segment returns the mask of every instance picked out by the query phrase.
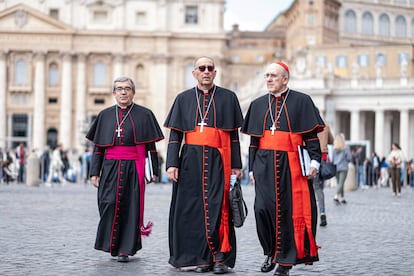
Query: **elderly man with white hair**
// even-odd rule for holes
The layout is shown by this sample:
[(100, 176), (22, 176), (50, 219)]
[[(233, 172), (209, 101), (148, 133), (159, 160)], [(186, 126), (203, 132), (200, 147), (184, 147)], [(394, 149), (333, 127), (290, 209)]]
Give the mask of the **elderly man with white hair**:
[[(302, 263), (311, 264), (318, 260), (318, 247), (315, 240), (317, 217), (316, 203), (311, 179), (317, 174), (321, 159), (321, 151), (317, 134), (324, 129), (324, 123), (310, 96), (288, 88), (289, 74), (289, 67), (284, 63), (279, 61), (268, 65), (264, 76), (267, 84), (268, 93), (252, 101), (246, 115), (241, 131), (251, 136), (249, 152), (249, 159), (250, 177), (255, 186), (255, 202), (254, 207), (258, 237), (266, 257), (261, 269), (262, 272), (269, 272), (278, 264), (273, 275), (288, 275), (292, 266)], [(299, 150), (305, 148), (309, 154), (310, 168), (307, 173), (302, 174)]]

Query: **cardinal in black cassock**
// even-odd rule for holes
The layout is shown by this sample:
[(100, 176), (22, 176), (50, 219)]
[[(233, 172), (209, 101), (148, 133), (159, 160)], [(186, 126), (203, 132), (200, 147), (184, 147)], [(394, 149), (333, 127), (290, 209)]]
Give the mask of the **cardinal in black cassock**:
[[(321, 158), (320, 146), (317, 133), (323, 129), (324, 124), (310, 96), (300, 92), (292, 90), (287, 87), (289, 72), (286, 64), (280, 62), (269, 65), (265, 76), (269, 92), (253, 101), (247, 111), (241, 132), (252, 136), (249, 151), (249, 168), (255, 184), (255, 201), (254, 205), (257, 233), (266, 258), (261, 268), (262, 272), (267, 272), (273, 269), (277, 262), (279, 265), (274, 275), (288, 275), (292, 266), (301, 263), (310, 264), (318, 259), (318, 247), (315, 239), (316, 231), (317, 209), (312, 184), (309, 179), (316, 174)], [(298, 152), (298, 146), (306, 148), (309, 153), (311, 161), (311, 172), (309, 178), (302, 175)]]
[(164, 138), (156, 119), (151, 110), (132, 102), (135, 89), (132, 79), (126, 78), (120, 78), (114, 81), (114, 96), (117, 101), (116, 105), (107, 108), (99, 113), (85, 137), (95, 144), (91, 161), (90, 174), (91, 178), (99, 176), (98, 195), (98, 204), (100, 219), (96, 237), (95, 248), (109, 253), (113, 256), (118, 256), (118, 261), (128, 261), (127, 255), (132, 256), (142, 248), (141, 236), (150, 234), (152, 223), (144, 225), (145, 161), (147, 157), (151, 157), (153, 170), (157, 173), (158, 161), (155, 143)]
[(227, 273), (227, 267), (234, 267), (236, 256), (236, 241), (234, 228), (231, 217), (228, 199), (230, 186), (230, 176), (236, 168), (239, 172), (242, 166), (241, 161), (238, 131), (243, 121), (241, 110), (235, 93), (212, 83), (215, 75), (214, 66), (210, 58), (201, 58), (192, 74), (200, 81), (197, 86), (181, 93), (177, 96), (166, 119), (164, 126), (170, 129), (170, 135), (166, 163), (167, 171), (174, 171), (179, 175), (176, 179), (169, 173), (173, 182), (172, 200), (170, 208), (169, 231), (170, 264), (178, 268), (193, 266), (197, 266), (196, 272), (206, 272), (213, 269), (215, 273)]

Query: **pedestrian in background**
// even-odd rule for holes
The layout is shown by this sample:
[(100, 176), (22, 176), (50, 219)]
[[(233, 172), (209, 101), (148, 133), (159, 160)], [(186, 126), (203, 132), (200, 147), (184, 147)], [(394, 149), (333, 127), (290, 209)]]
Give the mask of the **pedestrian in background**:
[(408, 166), (409, 178), (409, 186), (412, 188), (414, 188), (414, 159), (410, 159), (412, 160), (410, 161)]
[(53, 182), (57, 181), (63, 185), (65, 184), (65, 181), (63, 177), (62, 169), (64, 165), (62, 159), (61, 154), (62, 146), (61, 144), (57, 144), (52, 153), (52, 154), (49, 167), (48, 180), (47, 178), (46, 186), (47, 186), (51, 187)]
[(198, 81), (196, 86), (180, 93), (176, 98), (165, 121), (164, 126), (170, 129), (170, 134), (166, 162), (168, 178), (173, 181), (173, 187), (169, 221), (169, 240), (170, 254), (169, 263), (176, 268), (196, 266), (195, 272), (203, 273), (212, 270), (216, 274), (222, 274), (227, 273), (229, 267), (234, 268), (236, 257), (236, 239), (234, 227), (231, 217), (229, 202), (230, 180), (231, 174), (240, 179), (242, 165), (240, 152), (239, 131), (243, 121), (242, 112), (235, 92), (213, 84), (217, 73), (213, 59), (206, 57), (200, 57), (194, 62), (193, 77)]
[(10, 167), (11, 165), (10, 161), (6, 159), (6, 160), (3, 161), (2, 166), (2, 174), (3, 180), (5, 184), (9, 184), (9, 183), (14, 181), (15, 180), (15, 176), (13, 173), (13, 172)]
[(381, 159), (380, 166), (380, 183), (381, 187), (388, 187), (389, 185), (389, 167), (385, 156)]
[(352, 155), (352, 159), (354, 166), (355, 164), (356, 180), (356, 188), (364, 188), (366, 184), (365, 181), (365, 176), (364, 163), (365, 159), (362, 146), (357, 146), (355, 150)]
[(401, 173), (402, 163), (404, 162), (405, 158), (403, 153), (398, 143), (392, 143), (392, 148), (390, 153), (387, 158), (390, 170), (392, 187), (392, 191), (394, 196), (400, 196), (401, 190)]
[(84, 184), (88, 184), (89, 182), (90, 168), (92, 155), (92, 151), (91, 147), (87, 146), (84, 151), (80, 158), (81, 164), (81, 177)]
[(345, 135), (341, 133), (336, 135), (334, 140), (332, 157), (332, 161), (336, 166), (336, 171), (337, 191), (334, 197), (334, 201), (338, 204), (342, 203), (346, 204), (347, 202), (344, 196), (344, 185), (348, 172), (349, 164), (352, 160), (352, 156), (349, 148), (345, 142)]
[[(312, 179), (317, 174), (321, 159), (321, 149), (317, 133), (323, 130), (324, 123), (310, 96), (288, 88), (289, 74), (289, 67), (284, 62), (275, 62), (266, 67), (265, 77), (268, 93), (252, 101), (247, 112), (242, 129), (243, 133), (250, 135), (249, 162), (250, 175), (255, 186), (255, 202), (254, 206), (257, 234), (265, 256), (265, 260), (261, 267), (261, 272), (269, 272), (278, 264), (274, 275), (288, 275), (292, 266), (303, 263), (310, 264), (319, 260), (318, 249), (315, 238), (318, 212), (313, 188)], [(310, 157), (310, 171), (306, 175), (302, 174), (298, 151), (302, 146), (308, 150)]]
[(71, 181), (69, 176), (69, 172), (71, 167), (68, 155), (68, 151), (66, 150), (61, 150), (61, 159), (63, 164), (62, 169), (62, 175), (65, 181)]
[(3, 183), (3, 164), (4, 156), (3, 150), (0, 146), (0, 168), (2, 168), (0, 171), (0, 183)]
[(50, 155), (51, 155), (49, 146), (46, 146), (46, 147), (43, 151), (40, 156), (40, 170), (41, 180), (45, 182), (47, 182), (48, 178), (50, 163), (51, 160)]
[(373, 183), (372, 184), (373, 178), (373, 166), (371, 158), (366, 157), (364, 161), (364, 166), (365, 182), (364, 187), (368, 188), (372, 187)]
[[(325, 227), (327, 224), (327, 219), (325, 207), (325, 203), (324, 188), (325, 180), (321, 176), (319, 172), (313, 179), (313, 185), (317, 201), (319, 211), (320, 219), (320, 226)], [(318, 133), (318, 136), (320, 144), (322, 156), (321, 158), (326, 161), (329, 161), (328, 150), (328, 144), (333, 144), (334, 138), (329, 126), (325, 124), (323, 131)]]
[(373, 151), (371, 160), (372, 166), (372, 185), (377, 188), (379, 186), (380, 168), (380, 164), (381, 162), (379, 157), (375, 151), (374, 153)]
[[(150, 109), (134, 103), (135, 85), (132, 79), (128, 77), (120, 77), (114, 80), (112, 91), (116, 104), (101, 111), (92, 124), (86, 136), (94, 145), (93, 153), (91, 161), (90, 174), (91, 183), (98, 188), (98, 206), (100, 217), (95, 244), (95, 249), (108, 252), (113, 256), (117, 256), (118, 262), (128, 262), (130, 257), (142, 248), (142, 237), (151, 234), (152, 223), (144, 224), (145, 172), (145, 157), (151, 157), (153, 171), (157, 173), (158, 161), (155, 143), (164, 138), (158, 123), (153, 113)], [(150, 181), (155, 180), (155, 175)]]
[(19, 165), (17, 181), (19, 183), (24, 183), (25, 168), (26, 158), (26, 152), (25, 145), (22, 143), (20, 143), (16, 151), (16, 156), (18, 160), (18, 165)]

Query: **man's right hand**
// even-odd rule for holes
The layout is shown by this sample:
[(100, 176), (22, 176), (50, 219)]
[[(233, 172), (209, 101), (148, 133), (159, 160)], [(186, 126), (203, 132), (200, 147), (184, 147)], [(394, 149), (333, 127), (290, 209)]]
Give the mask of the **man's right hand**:
[(176, 182), (178, 181), (178, 177), (179, 169), (176, 167), (169, 167), (167, 170), (168, 175), (168, 179), (172, 180), (172, 181)]
[(98, 188), (99, 184), (99, 177), (97, 176), (91, 176), (90, 180), (91, 180), (92, 185), (97, 188)]

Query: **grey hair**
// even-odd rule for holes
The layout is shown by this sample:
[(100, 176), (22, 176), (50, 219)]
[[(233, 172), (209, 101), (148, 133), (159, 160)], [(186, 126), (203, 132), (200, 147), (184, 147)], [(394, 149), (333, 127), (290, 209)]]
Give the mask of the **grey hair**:
[(121, 82), (129, 81), (130, 82), (133, 93), (135, 93), (135, 86), (134, 82), (130, 77), (122, 76), (120, 77), (118, 77), (114, 80), (113, 85), (113, 91), (115, 91), (116, 87), (116, 83)]

